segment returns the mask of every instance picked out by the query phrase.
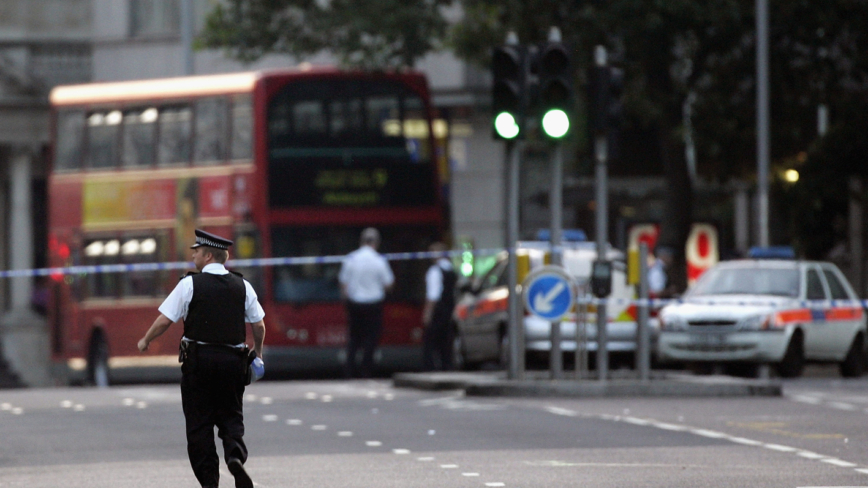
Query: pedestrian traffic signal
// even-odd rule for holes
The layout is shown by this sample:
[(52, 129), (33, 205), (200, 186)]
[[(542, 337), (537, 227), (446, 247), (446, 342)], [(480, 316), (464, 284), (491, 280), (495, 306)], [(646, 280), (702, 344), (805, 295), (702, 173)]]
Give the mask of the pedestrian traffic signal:
[(494, 49), (492, 60), (493, 83), (492, 88), (493, 125), (495, 138), (510, 140), (519, 136), (521, 132), (521, 122), (524, 93), (525, 75), (523, 51), (520, 46), (511, 44), (498, 47)]
[(539, 92), (537, 101), (543, 132), (549, 137), (556, 139), (564, 137), (569, 131), (571, 123), (570, 117), (572, 113), (573, 95), (570, 66), (570, 56), (565, 46), (559, 42), (548, 42), (542, 49), (537, 61), (537, 66), (539, 77)]

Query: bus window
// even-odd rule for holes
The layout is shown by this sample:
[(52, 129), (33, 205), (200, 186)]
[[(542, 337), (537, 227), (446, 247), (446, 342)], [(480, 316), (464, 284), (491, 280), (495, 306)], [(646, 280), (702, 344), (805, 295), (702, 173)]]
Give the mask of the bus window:
[(234, 160), (248, 160), (252, 158), (252, 142), (253, 122), (252, 103), (250, 95), (236, 96), (232, 106), (232, 117), (231, 158)]
[(85, 122), (85, 115), (83, 110), (63, 110), (58, 112), (57, 121), (57, 141), (54, 168), (57, 171), (64, 171), (81, 169), (81, 159)]
[(348, 100), (334, 100), (329, 103), (329, 114), (330, 134), (332, 138), (339, 138), (345, 135), (351, 136), (358, 133), (363, 130), (364, 124), (364, 120), (362, 110), (362, 103), (360, 99), (352, 99)]
[[(93, 240), (85, 243), (84, 252), (85, 265), (105, 265), (118, 264), (118, 258), (120, 251), (120, 240), (112, 238)], [(87, 273), (85, 298), (100, 298), (117, 297), (120, 291), (119, 282), (120, 273)]]
[(401, 137), (401, 122), (398, 98), (393, 96), (380, 96), (367, 98), (367, 111), (368, 131), (372, 134), (381, 137)]
[(432, 155), (430, 144), (431, 138), (429, 137), (430, 131), (424, 104), (420, 98), (416, 97), (408, 97), (403, 100), (404, 122), (403, 126), (404, 132), (404, 136), (407, 141), (407, 148), (410, 155), (411, 162), (416, 163), (432, 160)]
[(190, 161), (191, 151), (191, 133), (192, 111), (190, 106), (169, 106), (161, 108), (159, 115), (160, 132), (159, 143), (158, 161), (161, 166), (184, 165)]
[(195, 123), (196, 127), (194, 160), (197, 165), (213, 165), (224, 161), (227, 156), (228, 131), (227, 102), (223, 97), (204, 98), (196, 102), (196, 114)]
[[(165, 257), (161, 252), (166, 246), (160, 246), (160, 241), (152, 236), (138, 237), (122, 238), (120, 250), (120, 262), (124, 264), (146, 263), (160, 261)], [(159, 292), (158, 271), (131, 271), (122, 274), (123, 297), (147, 296), (156, 296)]]
[(296, 135), (314, 135), (312, 136), (323, 135), (326, 131), (326, 125), (322, 105), (322, 101), (303, 101), (296, 103), (293, 107), (293, 121)]
[(119, 130), (122, 119), (122, 113), (116, 109), (111, 111), (104, 111), (94, 112), (89, 115), (87, 120), (88, 130), (88, 140), (87, 151), (89, 163), (88, 167), (96, 169), (102, 169), (114, 167), (117, 163), (119, 154)]
[(158, 113), (156, 108), (150, 108), (129, 110), (125, 112), (123, 119), (124, 126), (123, 135), (122, 167), (137, 167), (154, 165), (155, 153), (154, 147), (156, 134), (156, 122)]

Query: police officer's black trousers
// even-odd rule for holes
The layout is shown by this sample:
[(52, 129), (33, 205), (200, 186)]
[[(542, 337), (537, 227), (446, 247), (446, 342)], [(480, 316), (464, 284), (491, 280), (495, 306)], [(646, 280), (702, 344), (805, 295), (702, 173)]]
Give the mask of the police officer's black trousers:
[[(346, 377), (370, 377), (372, 373), (374, 353), (378, 344), (382, 330), (383, 302), (363, 303), (347, 302), (347, 308), (349, 323), (349, 334), (347, 346), (347, 357), (345, 371)], [(356, 355), (359, 348), (363, 349), (363, 356), (360, 369), (356, 367)]]
[(440, 370), (447, 371), (451, 370), (453, 366), (452, 350), (453, 346), (454, 334), (449, 317), (439, 317), (435, 314), (434, 318), (429, 325), (425, 328), (423, 336), (423, 365), (425, 370), (430, 371)]
[(202, 487), (217, 487), (219, 480), (219, 462), (214, 437), (214, 427), (218, 427), (218, 435), (223, 440), (224, 456), (227, 462), (234, 457), (245, 463), (249, 453), (243, 440), (244, 430), (242, 406), (242, 399), (245, 388), (246, 359), (239, 351), (228, 346), (210, 345), (198, 345), (196, 349), (184, 363), (181, 387), (183, 409), (185, 415), (188, 456), (195, 475)]

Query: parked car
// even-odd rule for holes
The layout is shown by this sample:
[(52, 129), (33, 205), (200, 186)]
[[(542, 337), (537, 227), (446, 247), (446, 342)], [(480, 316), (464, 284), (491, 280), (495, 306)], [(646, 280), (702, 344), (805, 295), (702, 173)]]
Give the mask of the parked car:
[[(456, 364), (460, 367), (472, 367), (487, 362), (495, 362), (506, 368), (509, 353), (508, 334), (508, 305), (509, 289), (506, 276), (507, 255), (504, 251), (498, 258), (494, 266), (465, 289), (456, 306), (454, 317), (456, 326), (454, 349)], [(636, 308), (628, 301), (634, 298), (633, 286), (627, 284), (623, 252), (610, 248), (606, 258), (614, 262), (611, 298), (622, 299), (608, 307), (607, 350), (613, 354), (625, 353), (632, 360), (636, 343)], [(586, 349), (592, 359), (597, 349), (596, 308), (592, 305), (582, 313), (570, 312), (561, 322), (561, 350), (572, 355), (576, 349), (576, 320), (585, 325)], [(563, 264), (578, 285), (580, 292), (587, 290), (592, 264), (597, 255), (594, 242), (570, 242), (564, 244)], [(525, 313), (523, 317), (527, 357), (534, 362), (546, 362), (551, 348), (551, 323)], [(525, 241), (518, 244), (518, 256), (527, 256), (531, 270), (543, 265), (550, 246), (546, 241)]]
[(866, 314), (855, 293), (845, 277), (834, 264), (825, 262), (766, 259), (747, 259), (720, 263), (705, 273), (692, 289), (688, 290), (681, 303), (667, 305), (659, 313), (660, 333), (658, 341), (658, 361), (697, 365), (728, 364), (773, 364), (781, 377), (795, 377), (801, 374), (806, 361), (838, 363), (842, 377), (856, 377), (863, 373), (866, 354)]

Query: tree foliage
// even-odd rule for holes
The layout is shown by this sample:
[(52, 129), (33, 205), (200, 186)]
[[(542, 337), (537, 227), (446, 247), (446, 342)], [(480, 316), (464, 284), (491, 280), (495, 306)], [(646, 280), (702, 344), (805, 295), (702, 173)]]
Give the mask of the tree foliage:
[(437, 47), (439, 40), (445, 36), (447, 24), (439, 9), (452, 0), (333, 0), (329, 1), (309, 0), (220, 0), (207, 17), (205, 27), (198, 41), (201, 47), (225, 49), (230, 56), (248, 63), (270, 53), (288, 54), (303, 58), (327, 51), (337, 56), (342, 65), (362, 69), (401, 69), (413, 66), (417, 60)]

